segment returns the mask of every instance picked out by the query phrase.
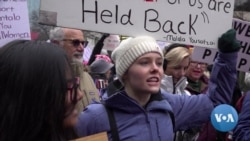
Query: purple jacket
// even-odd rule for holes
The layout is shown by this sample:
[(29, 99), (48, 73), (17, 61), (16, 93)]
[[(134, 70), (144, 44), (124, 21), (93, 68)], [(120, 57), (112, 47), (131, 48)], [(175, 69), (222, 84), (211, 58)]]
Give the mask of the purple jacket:
[(239, 118), (238, 123), (233, 132), (233, 140), (238, 141), (249, 141), (250, 139), (250, 92), (249, 90), (244, 98), (244, 99), (241, 111), (239, 115)]
[[(236, 53), (220, 54), (214, 66), (209, 83), (208, 94), (194, 95), (193, 96), (177, 95), (170, 94), (163, 91), (158, 94), (152, 94), (151, 99), (145, 108), (139, 106), (137, 102), (127, 96), (126, 91), (121, 91), (113, 95), (104, 101), (108, 107), (111, 107), (114, 111), (114, 115), (116, 119), (116, 124), (118, 128), (119, 136), (121, 141), (169, 141), (173, 140), (173, 126), (169, 111), (174, 112), (175, 122), (175, 130), (184, 130), (195, 126), (199, 126), (203, 123), (209, 120), (210, 114), (215, 106), (224, 103), (230, 103), (236, 79), (236, 65), (237, 51)], [(106, 110), (102, 104), (97, 103), (89, 105), (80, 115), (78, 123), (76, 128), (79, 136), (86, 136), (105, 131), (108, 133), (109, 140), (112, 140), (110, 130), (109, 120), (107, 116)]]

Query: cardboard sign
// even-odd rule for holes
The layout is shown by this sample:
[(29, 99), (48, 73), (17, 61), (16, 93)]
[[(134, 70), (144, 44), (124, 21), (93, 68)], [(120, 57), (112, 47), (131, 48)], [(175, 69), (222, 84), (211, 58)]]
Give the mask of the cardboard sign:
[(40, 10), (40, 23), (65, 27), (69, 27), (74, 28), (99, 32), (123, 35), (132, 36), (147, 35), (152, 36), (156, 39), (162, 41), (178, 43), (182, 43), (205, 47), (216, 47), (218, 37), (223, 33), (230, 29), (232, 21), (234, 5), (234, 0), (76, 0), (72, 1), (66, 0), (42, 0)]
[(108, 141), (107, 133), (106, 132), (103, 132), (99, 133), (92, 135), (84, 137), (78, 139), (72, 140), (70, 141)]
[(28, 16), (27, 1), (25, 0), (0, 0), (0, 47), (9, 42), (16, 39), (26, 39), (30, 40), (31, 39), (30, 32), (29, 18)]

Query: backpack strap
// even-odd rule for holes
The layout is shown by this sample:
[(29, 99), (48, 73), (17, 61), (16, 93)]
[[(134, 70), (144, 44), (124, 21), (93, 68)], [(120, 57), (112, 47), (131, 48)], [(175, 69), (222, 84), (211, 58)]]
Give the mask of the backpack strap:
[(109, 120), (110, 128), (112, 136), (112, 141), (120, 141), (120, 140), (117, 127), (116, 122), (113, 111), (114, 110), (108, 107), (104, 104), (103, 104), (107, 112)]
[(169, 114), (171, 118), (173, 128), (173, 132), (175, 132), (175, 117), (173, 112), (172, 111), (168, 111)]
[(123, 89), (124, 88), (122, 83), (117, 79), (118, 80), (114, 80), (114, 81), (109, 83), (107, 87), (107, 93), (108, 97), (109, 97), (115, 93)]

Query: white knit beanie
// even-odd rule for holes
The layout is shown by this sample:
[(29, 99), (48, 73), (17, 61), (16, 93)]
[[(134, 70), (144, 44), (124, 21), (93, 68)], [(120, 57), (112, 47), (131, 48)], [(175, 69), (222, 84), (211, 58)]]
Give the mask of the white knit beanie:
[(140, 37), (132, 38), (128, 38), (122, 41), (118, 47), (113, 51), (111, 57), (112, 59), (115, 63), (116, 72), (117, 76), (122, 83), (122, 77), (127, 70), (133, 63), (136, 59), (145, 54), (150, 52), (154, 52), (159, 53), (163, 58), (163, 54), (161, 49), (154, 38), (147, 36), (138, 36)]

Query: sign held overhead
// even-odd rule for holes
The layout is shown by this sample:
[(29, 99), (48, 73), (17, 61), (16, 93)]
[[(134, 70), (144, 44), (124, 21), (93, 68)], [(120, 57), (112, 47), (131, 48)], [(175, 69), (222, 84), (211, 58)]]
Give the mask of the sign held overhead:
[(132, 36), (147, 35), (152, 36), (156, 39), (162, 41), (188, 44), (206, 47), (216, 47), (217, 43), (218, 37), (231, 28), (234, 5), (234, 0), (104, 0), (76, 0), (72, 1), (64, 0), (41, 0), (41, 8), (40, 23), (86, 30), (99, 32)]

